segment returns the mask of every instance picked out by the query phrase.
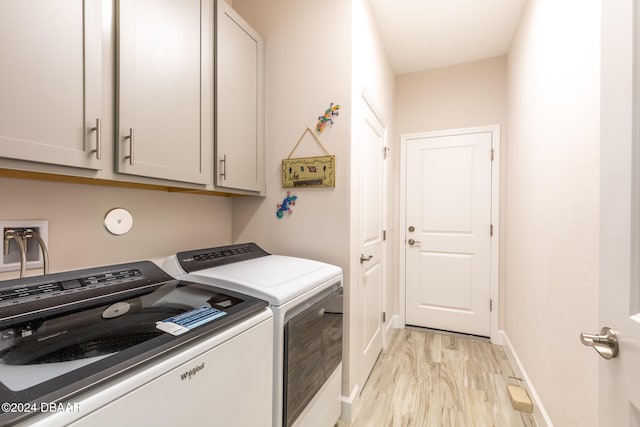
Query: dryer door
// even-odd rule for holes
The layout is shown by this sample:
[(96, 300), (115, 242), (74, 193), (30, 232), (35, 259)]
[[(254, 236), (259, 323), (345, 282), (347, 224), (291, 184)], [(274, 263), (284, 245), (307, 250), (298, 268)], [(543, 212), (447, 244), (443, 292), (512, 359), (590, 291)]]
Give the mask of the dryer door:
[(319, 300), (308, 302), (299, 310), (294, 310), (292, 317), (285, 321), (284, 390), (284, 413), (283, 418), (287, 427), (291, 426), (342, 361), (343, 314), (343, 289), (339, 287), (328, 294), (321, 295)]

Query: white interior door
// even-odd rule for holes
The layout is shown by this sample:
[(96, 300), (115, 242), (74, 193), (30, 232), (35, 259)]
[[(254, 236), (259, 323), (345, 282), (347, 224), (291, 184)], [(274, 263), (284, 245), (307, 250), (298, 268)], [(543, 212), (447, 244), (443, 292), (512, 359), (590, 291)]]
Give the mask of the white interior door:
[(384, 193), (383, 189), (384, 165), (385, 128), (367, 102), (363, 102), (364, 106), (364, 120), (361, 126), (361, 150), (359, 154), (361, 159), (360, 172), (360, 195), (359, 199), (360, 213), (360, 231), (360, 287), (359, 291), (362, 311), (362, 354), (359, 371), (360, 384), (364, 385), (382, 348), (383, 342), (382, 300), (384, 275), (383, 250), (384, 241), (383, 232), (383, 223)]
[(491, 191), (492, 131), (471, 133), (462, 131), (458, 134), (439, 136), (419, 135), (406, 139), (406, 185), (405, 278), (406, 282), (405, 303), (407, 324), (486, 336), (490, 336), (491, 256)]
[[(602, 48), (601, 137), (600, 238), (600, 326), (610, 327), (617, 333), (620, 355), (609, 360), (600, 357), (594, 352), (593, 357), (599, 357), (599, 425), (622, 426), (640, 426), (640, 276), (640, 147), (637, 130), (640, 123), (638, 101), (639, 78), (638, 55), (634, 53), (634, 41), (639, 39), (634, 23), (634, 10), (638, 10), (637, 1), (624, 0), (617, 2), (603, 2)], [(597, 334), (601, 331), (580, 331)]]

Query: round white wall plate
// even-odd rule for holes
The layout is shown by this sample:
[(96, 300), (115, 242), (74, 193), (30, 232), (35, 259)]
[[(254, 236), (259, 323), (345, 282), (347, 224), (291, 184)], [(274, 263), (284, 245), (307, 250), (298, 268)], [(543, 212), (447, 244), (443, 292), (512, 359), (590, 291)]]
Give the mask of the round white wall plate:
[(120, 208), (116, 208), (109, 211), (106, 215), (104, 220), (104, 224), (107, 230), (112, 234), (117, 235), (121, 235), (125, 234), (130, 231), (133, 225), (133, 218), (131, 214), (127, 210)]

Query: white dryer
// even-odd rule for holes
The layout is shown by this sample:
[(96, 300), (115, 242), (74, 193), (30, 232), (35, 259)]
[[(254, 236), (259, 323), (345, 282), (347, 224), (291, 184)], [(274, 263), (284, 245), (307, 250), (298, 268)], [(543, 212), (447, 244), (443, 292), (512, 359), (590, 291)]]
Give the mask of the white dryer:
[(274, 314), (274, 337), (273, 426), (333, 427), (341, 415), (341, 400), (343, 317), (342, 268), (313, 260), (287, 256), (271, 255), (252, 242), (235, 245), (182, 252), (167, 259), (163, 265), (164, 270), (182, 280), (189, 279), (223, 288), (237, 291), (268, 301)]

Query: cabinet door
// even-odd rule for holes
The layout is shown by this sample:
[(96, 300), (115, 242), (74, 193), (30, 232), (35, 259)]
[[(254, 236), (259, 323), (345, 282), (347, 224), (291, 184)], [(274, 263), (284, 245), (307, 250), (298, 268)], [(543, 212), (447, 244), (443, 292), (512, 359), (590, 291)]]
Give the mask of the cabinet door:
[(97, 120), (101, 119), (101, 63), (102, 59), (101, 36), (102, 23), (101, 2), (76, 0), (37, 1), (33, 0), (0, 0), (0, 157), (95, 169), (101, 169), (101, 151), (99, 145)]
[(222, 0), (217, 0), (216, 51), (216, 186), (259, 192), (265, 192), (265, 123), (264, 88), (265, 73), (264, 68), (264, 44), (262, 38)]
[(209, 0), (120, 0), (118, 6), (118, 57), (117, 106), (118, 110), (117, 155), (117, 172), (194, 183), (206, 184), (211, 181), (212, 113), (212, 37), (213, 11)]

